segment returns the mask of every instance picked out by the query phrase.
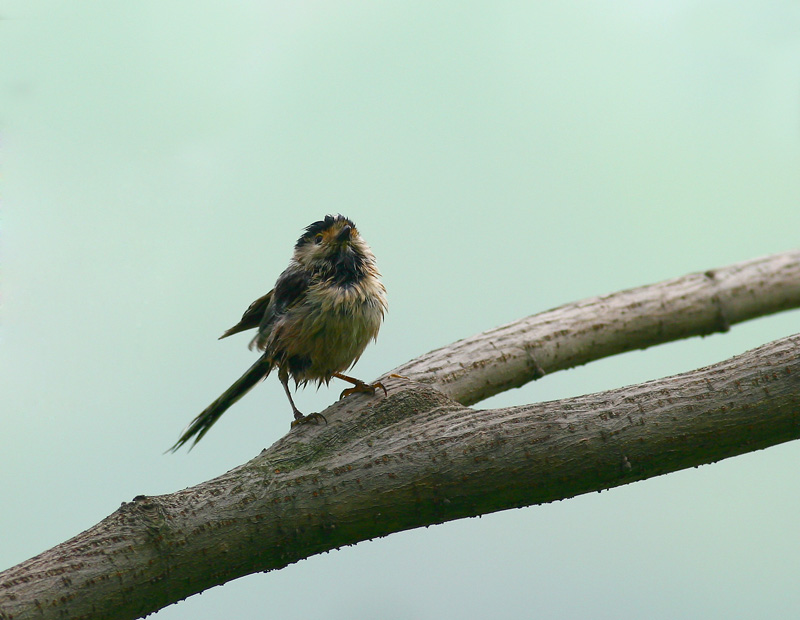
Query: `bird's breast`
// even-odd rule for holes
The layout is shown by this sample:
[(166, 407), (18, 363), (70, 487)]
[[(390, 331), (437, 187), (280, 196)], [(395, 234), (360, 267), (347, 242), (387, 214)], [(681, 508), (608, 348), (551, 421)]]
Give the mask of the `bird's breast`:
[(373, 282), (363, 282), (355, 285), (341, 286), (320, 284), (309, 288), (305, 301), (288, 312), (282, 319), (278, 328), (276, 344), (283, 356), (307, 360), (307, 365), (296, 379), (300, 381), (314, 380), (325, 381), (334, 373), (346, 370), (356, 362), (363, 352), (370, 340), (376, 338), (387, 306), (384, 287), (376, 277)]

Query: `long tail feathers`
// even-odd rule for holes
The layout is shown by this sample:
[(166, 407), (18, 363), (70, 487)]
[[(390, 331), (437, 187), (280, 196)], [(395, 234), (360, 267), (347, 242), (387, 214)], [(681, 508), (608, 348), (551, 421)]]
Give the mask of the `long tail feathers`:
[(194, 437), (190, 450), (208, 431), (227, 409), (235, 403), (260, 381), (268, 376), (274, 364), (266, 356), (262, 356), (235, 382), (218, 398), (194, 419), (179, 439), (168, 451), (174, 453)]

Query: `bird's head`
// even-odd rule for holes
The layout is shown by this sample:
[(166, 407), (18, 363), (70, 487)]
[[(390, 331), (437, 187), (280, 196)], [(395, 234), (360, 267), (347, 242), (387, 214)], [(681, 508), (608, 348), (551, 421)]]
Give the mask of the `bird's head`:
[(327, 215), (324, 219), (310, 224), (296, 243), (294, 257), (304, 268), (312, 270), (326, 277), (332, 277), (341, 283), (349, 283), (357, 280), (363, 273), (365, 266), (374, 264), (374, 257), (369, 247), (359, 234), (353, 221), (342, 215)]

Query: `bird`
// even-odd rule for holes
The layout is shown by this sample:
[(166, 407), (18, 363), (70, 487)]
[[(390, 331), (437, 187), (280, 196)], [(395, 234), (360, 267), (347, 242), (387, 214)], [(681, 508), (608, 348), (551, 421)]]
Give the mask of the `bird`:
[(343, 374), (359, 360), (369, 342), (376, 339), (388, 306), (386, 292), (373, 252), (360, 235), (354, 221), (342, 215), (328, 215), (306, 227), (296, 243), (288, 267), (280, 274), (272, 290), (252, 303), (244, 313), (240, 321), (221, 335), (220, 339), (252, 329), (257, 329), (249, 348), (263, 352), (258, 360), (218, 398), (193, 420), (168, 452), (175, 452), (192, 439), (192, 449), (227, 409), (275, 369), (291, 406), (294, 418), (291, 426), (327, 420), (320, 413), (302, 414), (295, 405), (289, 386), (290, 376), (298, 388), (315, 381), (318, 387), (336, 377), (354, 385), (344, 390), (339, 398), (360, 392), (374, 394), (379, 387), (386, 394), (386, 388), (379, 382), (370, 384)]

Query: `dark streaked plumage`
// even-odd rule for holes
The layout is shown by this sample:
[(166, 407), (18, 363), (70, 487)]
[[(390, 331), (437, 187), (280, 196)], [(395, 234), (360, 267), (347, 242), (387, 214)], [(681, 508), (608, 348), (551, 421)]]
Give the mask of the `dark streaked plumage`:
[(322, 418), (320, 414), (303, 415), (294, 405), (288, 385), (289, 376), (301, 387), (309, 382), (328, 383), (334, 376), (349, 382), (355, 386), (344, 391), (342, 397), (355, 392), (374, 392), (381, 384), (370, 385), (342, 374), (359, 359), (370, 340), (376, 339), (387, 306), (386, 295), (372, 251), (360, 236), (354, 223), (345, 216), (328, 216), (309, 225), (297, 242), (289, 266), (279, 277), (273, 290), (251, 304), (237, 324), (223, 333), (222, 338), (257, 327), (257, 332), (249, 346), (264, 352), (245, 374), (199, 415), (192, 422), (170, 451), (175, 451), (193, 438), (195, 445), (225, 411), (275, 368), (290, 402), (295, 419), (291, 426)]

